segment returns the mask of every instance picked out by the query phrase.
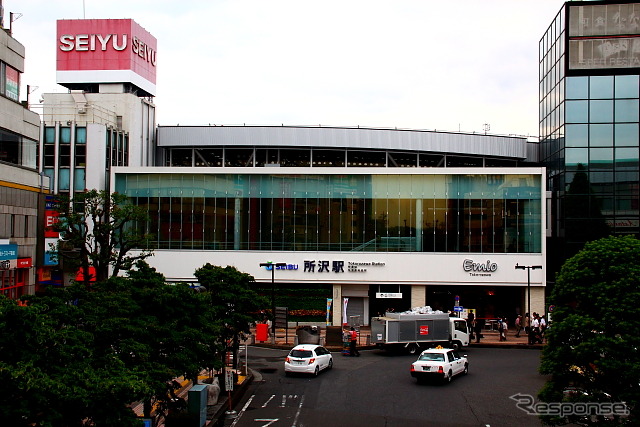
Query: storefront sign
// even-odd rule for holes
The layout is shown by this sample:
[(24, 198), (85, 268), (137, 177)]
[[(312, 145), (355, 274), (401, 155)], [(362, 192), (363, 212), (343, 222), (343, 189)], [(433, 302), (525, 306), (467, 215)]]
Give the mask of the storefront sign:
[(463, 270), (469, 273), (470, 276), (491, 276), (491, 273), (497, 271), (498, 267), (497, 263), (494, 263), (489, 260), (485, 262), (481, 263), (477, 263), (470, 259), (465, 259), (463, 262)]
[(402, 298), (402, 293), (394, 293), (389, 292), (385, 293), (376, 293), (376, 298)]
[(22, 258), (17, 260), (17, 268), (30, 268), (32, 265), (32, 259), (30, 258)]
[(16, 244), (8, 244), (6, 245), (0, 245), (0, 260), (16, 260), (18, 257), (18, 245)]
[(419, 328), (419, 335), (429, 335), (429, 326), (427, 325), (421, 325)]

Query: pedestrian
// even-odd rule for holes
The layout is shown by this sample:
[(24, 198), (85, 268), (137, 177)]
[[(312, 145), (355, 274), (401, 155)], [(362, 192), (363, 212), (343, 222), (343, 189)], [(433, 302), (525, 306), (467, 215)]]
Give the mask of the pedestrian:
[(520, 332), (522, 328), (522, 315), (518, 315), (515, 320), (515, 324), (516, 332), (515, 336), (519, 338), (520, 336)]
[(508, 324), (506, 320), (506, 318), (502, 318), (501, 321), (502, 328), (501, 337), (501, 341), (506, 341), (507, 339)]
[(475, 316), (473, 312), (469, 312), (467, 319), (467, 325), (470, 332), (470, 340), (473, 340), (474, 338), (475, 317)]
[(540, 343), (542, 343), (547, 327), (546, 321), (544, 315), (542, 315), (539, 320), (540, 336)]
[(357, 332), (354, 327), (351, 327), (350, 332), (350, 356), (353, 357), (355, 356), (359, 357), (360, 355), (359, 351), (357, 349)]
[(480, 343), (480, 339), (482, 336), (481, 332), (484, 325), (484, 319), (476, 318), (475, 321), (475, 331), (476, 343)]
[(535, 344), (539, 339), (539, 324), (538, 315), (537, 313), (533, 313), (533, 319), (531, 323), (529, 337), (529, 344)]
[(528, 336), (530, 333), (530, 327), (531, 321), (529, 313), (526, 313), (524, 319), (524, 326), (525, 334)]

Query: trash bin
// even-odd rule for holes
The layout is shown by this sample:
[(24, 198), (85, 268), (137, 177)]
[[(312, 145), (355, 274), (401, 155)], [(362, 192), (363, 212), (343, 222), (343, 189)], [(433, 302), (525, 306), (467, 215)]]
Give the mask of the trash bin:
[(317, 326), (299, 326), (296, 331), (296, 335), (298, 340), (298, 344), (319, 344), (320, 340), (320, 332)]

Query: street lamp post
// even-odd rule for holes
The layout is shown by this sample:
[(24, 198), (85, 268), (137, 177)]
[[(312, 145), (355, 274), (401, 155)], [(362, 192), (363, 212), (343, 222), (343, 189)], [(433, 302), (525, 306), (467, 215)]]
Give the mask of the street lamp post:
[(515, 269), (527, 270), (527, 282), (528, 286), (527, 291), (528, 296), (527, 307), (527, 312), (529, 315), (529, 319), (531, 319), (531, 314), (532, 316), (531, 309), (530, 301), (531, 297), (531, 289), (530, 270), (541, 269), (542, 269), (542, 265), (525, 266), (521, 266), (517, 263), (515, 267)]
[(272, 286), (271, 295), (272, 317), (272, 339), (275, 338), (275, 278), (275, 271), (276, 267), (286, 267), (287, 263), (274, 263), (270, 261), (268, 262), (258, 264), (262, 267), (266, 267), (271, 270), (271, 278)]

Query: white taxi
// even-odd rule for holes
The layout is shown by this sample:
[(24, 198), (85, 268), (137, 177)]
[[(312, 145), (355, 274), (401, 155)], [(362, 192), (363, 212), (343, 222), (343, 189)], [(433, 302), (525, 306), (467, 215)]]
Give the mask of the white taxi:
[(456, 350), (444, 348), (432, 348), (422, 352), (419, 357), (411, 366), (411, 376), (417, 379), (418, 383), (423, 383), (427, 378), (439, 379), (449, 383), (455, 375), (468, 373), (468, 360), (466, 355), (460, 356)]
[(325, 347), (318, 345), (306, 344), (302, 344), (294, 347), (289, 353), (284, 363), (285, 375), (292, 373), (303, 373), (310, 374), (317, 376), (321, 370), (331, 369), (333, 365), (333, 359), (331, 354)]

